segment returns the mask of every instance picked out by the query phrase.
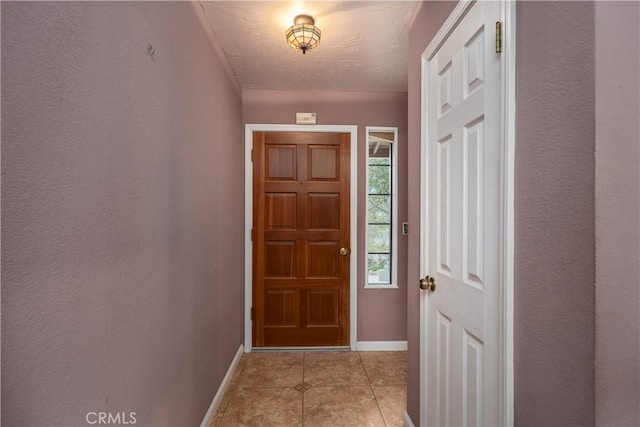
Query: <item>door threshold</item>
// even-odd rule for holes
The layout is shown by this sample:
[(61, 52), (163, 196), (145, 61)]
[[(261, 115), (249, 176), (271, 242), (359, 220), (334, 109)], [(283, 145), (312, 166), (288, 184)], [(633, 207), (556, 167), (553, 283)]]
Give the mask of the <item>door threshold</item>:
[(299, 347), (252, 347), (251, 352), (261, 353), (276, 352), (308, 352), (312, 351), (316, 352), (325, 351), (350, 351), (350, 346), (301, 346)]

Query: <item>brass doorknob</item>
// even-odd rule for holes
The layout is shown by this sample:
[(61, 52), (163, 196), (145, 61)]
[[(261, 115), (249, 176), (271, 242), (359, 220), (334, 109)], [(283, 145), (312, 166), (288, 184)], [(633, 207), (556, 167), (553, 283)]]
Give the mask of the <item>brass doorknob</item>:
[(348, 249), (344, 247), (340, 249), (340, 255), (345, 256), (348, 254)]
[(420, 280), (420, 289), (425, 290), (429, 292), (435, 292), (436, 288), (436, 283), (434, 278), (430, 276), (426, 275), (425, 278)]

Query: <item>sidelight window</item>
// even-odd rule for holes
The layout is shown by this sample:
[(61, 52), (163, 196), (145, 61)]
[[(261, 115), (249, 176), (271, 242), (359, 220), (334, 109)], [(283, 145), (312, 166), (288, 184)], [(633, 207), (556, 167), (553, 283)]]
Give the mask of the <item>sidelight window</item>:
[(367, 127), (367, 206), (366, 214), (367, 258), (367, 279), (366, 288), (397, 288), (396, 261), (397, 231), (397, 173), (396, 169), (397, 145), (397, 128), (379, 128)]

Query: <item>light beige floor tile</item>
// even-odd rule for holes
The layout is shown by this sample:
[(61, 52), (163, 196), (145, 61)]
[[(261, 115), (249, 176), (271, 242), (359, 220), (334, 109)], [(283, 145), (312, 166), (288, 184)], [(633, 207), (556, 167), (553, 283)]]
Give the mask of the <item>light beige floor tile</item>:
[(305, 354), (304, 369), (304, 381), (314, 386), (336, 386), (359, 385), (367, 385), (367, 380), (365, 372), (357, 352), (313, 352)]
[(245, 355), (244, 366), (238, 382), (238, 388), (257, 387), (292, 387), (303, 381), (303, 353), (253, 353)]
[[(322, 426), (385, 426), (402, 426), (402, 419), (406, 406), (406, 352), (312, 352), (303, 354), (299, 353), (256, 353), (244, 355), (222, 399), (211, 426), (275, 426), (280, 427), (301, 425), (304, 416), (305, 427)], [(373, 384), (373, 393), (368, 381)]]
[(406, 352), (401, 351), (397, 352), (359, 352), (368, 378), (372, 385), (406, 385), (406, 367), (407, 361), (406, 356)]
[(236, 390), (222, 418), (221, 427), (234, 426), (272, 426), (277, 427), (302, 425), (302, 393), (290, 388), (246, 388)]
[(406, 399), (407, 391), (406, 386), (372, 386), (379, 407), (387, 427), (404, 427), (403, 415), (406, 410)]
[(384, 427), (384, 421), (370, 387), (366, 386), (329, 387), (313, 387), (304, 394), (304, 427), (311, 427), (324, 426), (329, 427), (350, 427), (359, 426)]

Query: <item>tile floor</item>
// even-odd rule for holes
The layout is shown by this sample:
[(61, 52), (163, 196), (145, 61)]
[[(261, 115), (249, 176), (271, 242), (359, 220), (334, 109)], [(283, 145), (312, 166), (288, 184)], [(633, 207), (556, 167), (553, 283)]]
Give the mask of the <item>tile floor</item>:
[(350, 427), (365, 426), (403, 426), (403, 414), (406, 409), (406, 352), (292, 352), (288, 353), (252, 353), (243, 355), (214, 417), (212, 426), (274, 426), (278, 427), (299, 426), (346, 426)]

